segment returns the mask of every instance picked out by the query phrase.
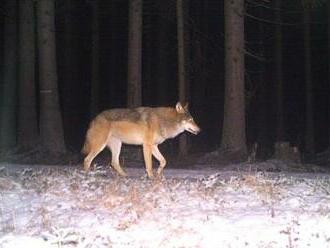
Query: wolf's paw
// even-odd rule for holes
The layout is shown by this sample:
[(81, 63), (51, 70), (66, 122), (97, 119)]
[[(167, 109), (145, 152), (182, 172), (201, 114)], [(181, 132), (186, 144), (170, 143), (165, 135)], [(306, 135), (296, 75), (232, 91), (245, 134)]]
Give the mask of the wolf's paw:
[(114, 173), (119, 176), (122, 177), (126, 177), (129, 175), (123, 170), (121, 170), (117, 171), (119, 170), (114, 170)]
[(127, 173), (123, 171), (124, 172), (118, 173), (121, 175), (119, 176), (126, 177), (129, 175)]
[(163, 173), (157, 173), (156, 179), (158, 180), (156, 181), (161, 181), (166, 180), (166, 179)]
[(152, 171), (150, 172), (151, 171), (147, 171), (147, 175), (149, 179), (153, 179), (154, 177), (154, 175)]

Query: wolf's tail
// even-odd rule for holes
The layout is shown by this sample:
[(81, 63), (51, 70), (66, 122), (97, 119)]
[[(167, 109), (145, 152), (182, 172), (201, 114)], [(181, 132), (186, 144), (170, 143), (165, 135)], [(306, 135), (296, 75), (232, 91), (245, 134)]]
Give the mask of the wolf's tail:
[(102, 116), (100, 116), (91, 122), (88, 130), (86, 134), (85, 142), (82, 148), (81, 152), (86, 155), (90, 153), (92, 151), (97, 151), (106, 145), (110, 130), (110, 123), (107, 119)]
[(89, 134), (93, 131), (94, 127), (93, 128), (94, 119), (89, 125), (88, 129), (86, 133), (85, 140), (84, 144), (81, 150), (81, 154), (86, 155), (88, 155), (90, 152), (92, 148), (91, 145), (91, 137), (93, 137)]
[(81, 150), (81, 153), (85, 155), (87, 155), (89, 153), (90, 149), (89, 143), (87, 139), (86, 140)]

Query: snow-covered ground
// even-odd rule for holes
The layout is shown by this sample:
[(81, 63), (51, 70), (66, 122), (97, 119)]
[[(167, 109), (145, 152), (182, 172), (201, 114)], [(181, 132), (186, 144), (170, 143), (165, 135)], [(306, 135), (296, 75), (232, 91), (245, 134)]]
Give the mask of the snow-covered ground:
[(157, 180), (147, 180), (143, 169), (127, 168), (129, 178), (116, 177), (109, 168), (100, 168), (87, 174), (77, 167), (23, 166), (2, 164), (0, 171), (0, 247), (30, 248), (45, 247), (282, 247), (330, 247), (330, 174), (324, 173), (264, 172), (251, 169), (252, 165), (242, 164), (245, 170), (237, 171), (218, 171), (214, 169), (194, 170), (165, 169), (165, 177)]

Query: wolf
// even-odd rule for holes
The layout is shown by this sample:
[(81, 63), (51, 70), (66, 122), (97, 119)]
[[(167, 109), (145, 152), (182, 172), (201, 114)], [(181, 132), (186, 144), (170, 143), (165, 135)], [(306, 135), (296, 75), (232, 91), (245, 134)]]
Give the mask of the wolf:
[(92, 120), (87, 131), (84, 145), (82, 151), (86, 155), (84, 159), (84, 170), (88, 171), (94, 158), (107, 146), (111, 150), (112, 156), (111, 166), (116, 170), (119, 175), (123, 176), (127, 175), (120, 165), (119, 160), (122, 144), (143, 145), (143, 154), (147, 174), (150, 179), (154, 177), (152, 166), (152, 155), (159, 161), (159, 167), (156, 174), (161, 175), (166, 164), (166, 160), (159, 150), (158, 145), (170, 138), (174, 138), (179, 134), (186, 131), (196, 135), (200, 132), (200, 128), (195, 122), (188, 109), (188, 103), (184, 107), (179, 101), (175, 107), (145, 107), (112, 109), (103, 111)]

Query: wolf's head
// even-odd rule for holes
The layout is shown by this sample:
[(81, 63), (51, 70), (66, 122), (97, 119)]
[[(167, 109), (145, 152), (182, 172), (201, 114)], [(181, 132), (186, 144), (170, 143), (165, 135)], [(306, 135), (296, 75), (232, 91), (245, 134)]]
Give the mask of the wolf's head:
[(180, 117), (180, 125), (182, 125), (182, 128), (187, 131), (191, 133), (196, 135), (200, 132), (200, 128), (199, 127), (195, 122), (193, 118), (189, 112), (188, 107), (188, 103), (184, 106), (183, 107), (179, 101), (176, 105), (176, 110)]

